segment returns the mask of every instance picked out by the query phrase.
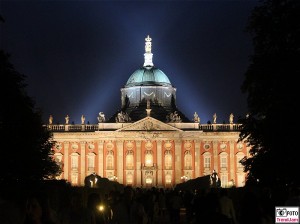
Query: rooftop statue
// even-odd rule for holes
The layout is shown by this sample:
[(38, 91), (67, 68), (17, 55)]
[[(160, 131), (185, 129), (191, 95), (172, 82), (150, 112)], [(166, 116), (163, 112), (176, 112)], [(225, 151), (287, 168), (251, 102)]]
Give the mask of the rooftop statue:
[(178, 114), (176, 110), (175, 112), (171, 113), (168, 115), (167, 115), (166, 119), (167, 117), (167, 122), (171, 122), (178, 123), (182, 122), (181, 118)]
[(115, 119), (116, 119), (116, 123), (123, 123), (130, 122), (131, 120), (131, 119), (128, 114), (122, 111), (120, 112), (119, 112)]
[(232, 112), (229, 117), (229, 123), (232, 124), (233, 124), (233, 120), (234, 116)]
[(81, 117), (81, 124), (84, 124), (85, 122), (85, 116), (83, 114)]
[(68, 114), (65, 118), (65, 124), (69, 124), (69, 120), (70, 118)]
[(194, 122), (196, 123), (200, 123), (200, 118), (196, 112), (194, 114)]
[(105, 122), (106, 118), (105, 120), (105, 114), (103, 112), (99, 112), (99, 116), (97, 118), (99, 123), (101, 123)]
[(49, 117), (49, 125), (52, 125), (53, 123), (53, 116), (51, 114)]
[(216, 124), (217, 117), (216, 113), (214, 113), (213, 118), (213, 123)]

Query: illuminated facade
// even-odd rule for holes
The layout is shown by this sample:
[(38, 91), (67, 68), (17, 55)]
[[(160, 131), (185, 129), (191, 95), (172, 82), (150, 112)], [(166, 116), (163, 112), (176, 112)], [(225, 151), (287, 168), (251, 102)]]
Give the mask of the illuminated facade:
[(247, 155), (249, 150), (244, 143), (238, 143), (240, 125), (233, 122), (233, 114), (229, 116), (228, 124), (218, 124), (214, 114), (212, 124), (201, 124), (196, 111), (192, 122), (181, 112), (176, 108), (176, 89), (172, 85), (167, 76), (160, 70), (154, 67), (152, 60), (151, 39), (148, 35), (145, 45), (144, 65), (130, 76), (126, 84), (121, 90), (121, 109), (114, 114), (110, 119), (106, 120), (104, 114), (100, 112), (98, 118), (98, 124), (86, 124), (83, 115), (80, 124), (69, 124), (69, 119), (67, 115), (65, 124), (59, 125), (52, 124), (54, 118), (50, 117), (47, 128), (53, 132), (53, 137), (56, 142), (54, 148), (56, 160), (63, 166), (63, 172), (60, 177), (69, 181), (74, 185), (84, 185), (85, 176), (95, 173), (111, 180), (115, 180), (125, 185), (130, 185), (138, 187), (172, 187), (181, 182), (198, 177), (211, 174), (213, 170), (217, 171), (223, 187), (227, 187), (234, 184), (239, 187), (244, 185), (245, 174), (239, 160)]

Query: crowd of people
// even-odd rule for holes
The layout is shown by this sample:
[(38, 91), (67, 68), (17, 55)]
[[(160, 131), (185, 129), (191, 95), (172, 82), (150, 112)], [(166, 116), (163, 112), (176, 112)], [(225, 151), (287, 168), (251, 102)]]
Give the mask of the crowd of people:
[[(155, 188), (134, 188), (130, 186), (125, 186), (123, 191), (111, 191), (108, 193), (104, 193), (95, 188), (78, 188), (71, 187), (67, 190), (62, 191), (56, 189), (56, 196), (51, 189), (34, 191), (21, 198), (13, 198), (10, 201), (8, 196), (0, 198), (0, 223), (41, 224), (134, 224), (153, 224), (157, 223), (162, 224), (195, 224), (200, 223), (223, 224), (246, 224), (250, 223), (265, 224), (274, 223), (274, 213), (275, 205), (279, 202), (272, 198), (271, 192), (265, 189), (259, 193), (249, 188), (229, 188), (216, 188), (202, 189), (197, 191)], [(282, 205), (290, 205), (299, 206), (299, 189), (293, 189)]]

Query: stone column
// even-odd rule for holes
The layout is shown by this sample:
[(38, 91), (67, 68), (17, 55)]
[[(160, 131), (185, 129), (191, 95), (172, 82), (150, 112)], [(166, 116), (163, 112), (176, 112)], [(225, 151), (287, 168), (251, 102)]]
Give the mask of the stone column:
[[(219, 168), (218, 163), (218, 141), (214, 140), (213, 143), (213, 154), (212, 158), (214, 163), (214, 168), (212, 169), (217, 170), (215, 171), (219, 173), (218, 166)], [(210, 172), (212, 172), (211, 170)]]
[(230, 166), (229, 168), (230, 172), (230, 177), (227, 178), (229, 178), (228, 180), (229, 182), (232, 178), (236, 183), (235, 179), (235, 175), (234, 168), (235, 165), (234, 160), (235, 155), (234, 154), (234, 141), (230, 141), (230, 150), (229, 154)]
[(84, 181), (86, 174), (86, 149), (85, 151), (86, 142), (82, 142), (84, 141), (80, 142), (81, 149), (80, 152), (81, 150), (80, 156), (81, 160), (81, 164), (80, 171), (81, 169), (80, 181), (79, 185), (84, 185)]
[(123, 145), (123, 140), (117, 140), (117, 148), (116, 152), (117, 151), (115, 159), (116, 159), (117, 163), (117, 173), (113, 175), (117, 176), (118, 180), (118, 182), (122, 183), (123, 184), (124, 184), (123, 171), (124, 173), (123, 160), (124, 155), (123, 150), (124, 152)]
[(98, 142), (98, 175), (102, 177), (104, 176), (104, 163), (103, 159), (104, 161), (104, 156), (103, 141), (101, 140), (99, 141)]
[(162, 186), (162, 159), (163, 155), (162, 150), (162, 142), (161, 140), (157, 140), (157, 186)]
[(181, 144), (182, 144), (181, 140), (177, 140), (173, 141), (175, 142), (175, 171), (174, 169), (175, 173), (175, 184), (180, 183), (181, 181), (181, 171), (182, 169), (181, 164), (182, 160), (181, 151)]
[(141, 173), (142, 172), (141, 167), (141, 141), (139, 140), (134, 142), (136, 142), (136, 166), (135, 170), (136, 174), (136, 186), (140, 186), (142, 185), (141, 178), (142, 178)]
[(64, 164), (64, 171), (63, 178), (69, 181), (71, 180), (68, 178), (69, 174), (68, 169), (69, 171), (69, 157), (70, 159), (69, 150), (69, 144), (70, 146), (69, 142), (64, 142), (64, 162), (63, 160)]
[(195, 158), (195, 178), (199, 177), (200, 175), (200, 166), (201, 168), (200, 163), (200, 142), (199, 140), (195, 140), (195, 156), (194, 154)]

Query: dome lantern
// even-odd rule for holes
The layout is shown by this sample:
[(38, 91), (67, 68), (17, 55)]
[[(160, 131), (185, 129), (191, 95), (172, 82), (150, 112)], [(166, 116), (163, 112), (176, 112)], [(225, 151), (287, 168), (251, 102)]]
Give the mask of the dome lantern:
[(144, 61), (144, 65), (142, 66), (147, 67), (153, 67), (154, 65), (152, 61), (153, 55), (151, 52), (151, 49), (152, 45), (151, 40), (152, 40), (149, 35), (145, 38), (145, 48)]

